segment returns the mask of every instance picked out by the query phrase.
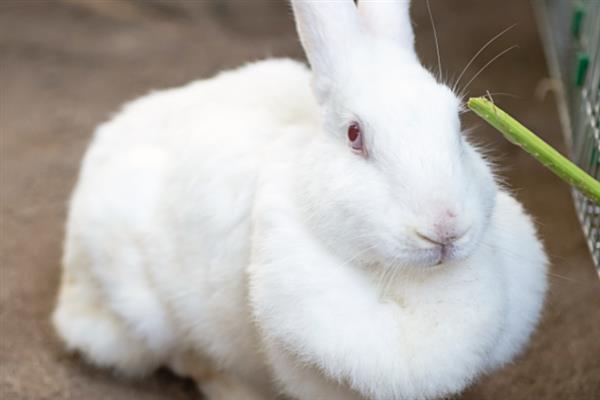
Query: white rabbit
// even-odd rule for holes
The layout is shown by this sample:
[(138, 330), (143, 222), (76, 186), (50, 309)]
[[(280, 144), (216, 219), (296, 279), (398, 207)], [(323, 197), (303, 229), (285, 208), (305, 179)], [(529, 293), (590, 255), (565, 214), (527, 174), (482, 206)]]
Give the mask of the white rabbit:
[(460, 135), (460, 99), (422, 67), (414, 51), (408, 1), (361, 1), (357, 9), (352, 0), (317, 2), (293, 0), (292, 4), (300, 36), (312, 68), (312, 92), (310, 71), (298, 62), (280, 59), (261, 61), (184, 87), (158, 92), (134, 101), (111, 121), (99, 127), (87, 153), (71, 203), (66, 237), (62, 286), (53, 322), (68, 348), (81, 352), (91, 363), (131, 375), (145, 374), (163, 365), (195, 378), (209, 399), (269, 399), (279, 394), (300, 400), (373, 399), (433, 399), (459, 392), (477, 377), (507, 363), (523, 348), (538, 320), (546, 288), (546, 256), (531, 221), (518, 203), (496, 184), (486, 160)]

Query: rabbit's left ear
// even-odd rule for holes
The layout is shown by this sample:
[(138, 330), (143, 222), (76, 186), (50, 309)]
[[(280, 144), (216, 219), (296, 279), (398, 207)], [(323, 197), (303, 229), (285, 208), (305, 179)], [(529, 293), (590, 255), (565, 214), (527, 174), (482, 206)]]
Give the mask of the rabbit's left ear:
[(387, 39), (394, 42), (404, 49), (414, 54), (414, 35), (411, 23), (410, 14), (410, 0), (359, 0), (358, 7), (361, 19), (367, 30), (379, 37)]
[(291, 0), (298, 32), (304, 49), (313, 71), (317, 86), (317, 92), (321, 92), (329, 77), (333, 76), (337, 67), (344, 63), (347, 54), (353, 50), (361, 28), (357, 8), (353, 0), (328, 0), (324, 1), (314, 0)]

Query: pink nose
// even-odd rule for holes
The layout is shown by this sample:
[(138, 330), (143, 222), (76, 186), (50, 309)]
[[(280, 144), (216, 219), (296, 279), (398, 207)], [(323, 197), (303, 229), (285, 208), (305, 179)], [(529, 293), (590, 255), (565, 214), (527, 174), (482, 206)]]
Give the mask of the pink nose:
[(441, 215), (433, 226), (431, 230), (417, 230), (416, 233), (419, 238), (430, 243), (443, 246), (449, 245), (457, 241), (465, 236), (469, 230), (469, 228), (465, 228), (457, 221), (456, 214), (451, 211), (447, 211)]

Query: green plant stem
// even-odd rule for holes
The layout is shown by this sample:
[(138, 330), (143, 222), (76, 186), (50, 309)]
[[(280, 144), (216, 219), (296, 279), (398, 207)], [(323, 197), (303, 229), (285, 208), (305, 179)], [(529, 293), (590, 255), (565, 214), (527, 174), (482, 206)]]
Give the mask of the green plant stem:
[(487, 122), (502, 133), (509, 141), (521, 147), (562, 179), (600, 205), (600, 182), (586, 173), (520, 123), (487, 99), (480, 97), (478, 98), (469, 98), (468, 107)]

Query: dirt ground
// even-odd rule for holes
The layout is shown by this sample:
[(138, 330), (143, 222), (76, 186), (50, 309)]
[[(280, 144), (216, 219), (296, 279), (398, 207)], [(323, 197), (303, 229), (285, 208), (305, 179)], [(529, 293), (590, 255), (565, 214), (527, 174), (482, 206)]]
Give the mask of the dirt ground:
[[(199, 399), (191, 383), (162, 372), (138, 382), (126, 381), (85, 365), (78, 357), (66, 353), (52, 332), (48, 319), (57, 293), (62, 239), (67, 200), (74, 183), (81, 158), (95, 126), (115, 112), (122, 103), (155, 89), (170, 87), (210, 75), (223, 68), (272, 55), (302, 57), (289, 12), (283, 1), (253, 0), (222, 1), (4, 0), (0, 2), (0, 116), (1, 144), (0, 265), (0, 399), (140, 399)], [(551, 286), (542, 324), (527, 351), (512, 365), (487, 378), (463, 395), (463, 399), (599, 399), (600, 391), (600, 281), (595, 273), (574, 213), (568, 189), (561, 182), (482, 123), (467, 114), (464, 124), (480, 126), (470, 136), (488, 145), (501, 167), (500, 173), (536, 219), (552, 260)], [(513, 23), (518, 24), (476, 61), (468, 77), (499, 51), (515, 43), (520, 46), (496, 62), (473, 83), (469, 93), (506, 92), (518, 97), (495, 96), (496, 100), (555, 146), (564, 149), (553, 97), (536, 98), (536, 88), (547, 75), (543, 53), (528, 0), (431, 0), (440, 40), (443, 69), (450, 76), (456, 76), (471, 56), (491, 37)], [(431, 27), (423, 0), (415, 0), (414, 14), (419, 51), (424, 61), (435, 68), (435, 56)]]

